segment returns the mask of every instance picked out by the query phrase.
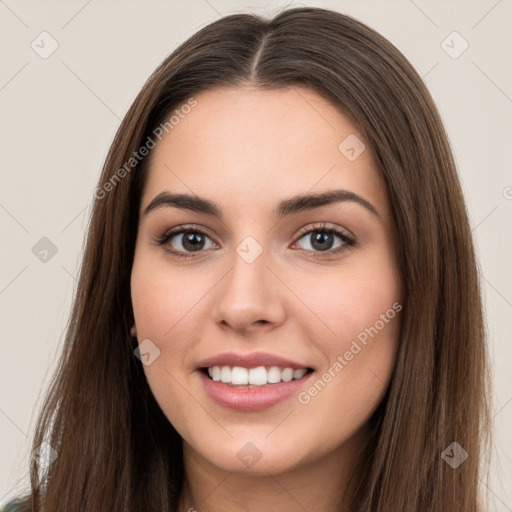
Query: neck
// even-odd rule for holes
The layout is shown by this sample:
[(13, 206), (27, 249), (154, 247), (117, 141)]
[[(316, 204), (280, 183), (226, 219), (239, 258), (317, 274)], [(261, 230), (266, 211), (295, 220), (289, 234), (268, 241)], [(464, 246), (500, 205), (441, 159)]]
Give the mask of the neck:
[(343, 445), (321, 457), (307, 464), (292, 468), (285, 472), (257, 474), (231, 472), (215, 466), (184, 441), (184, 460), (186, 477), (179, 508), (180, 512), (255, 512), (265, 511), (294, 512), (303, 510), (310, 512), (336, 512), (349, 510), (350, 495), (347, 489), (350, 476), (359, 458), (360, 451), (369, 434), (367, 429), (362, 429)]

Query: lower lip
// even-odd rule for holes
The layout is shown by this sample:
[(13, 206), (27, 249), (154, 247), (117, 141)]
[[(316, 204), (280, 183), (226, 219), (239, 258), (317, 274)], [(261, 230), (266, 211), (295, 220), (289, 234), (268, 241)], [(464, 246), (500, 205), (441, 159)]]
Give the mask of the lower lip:
[(198, 371), (202, 380), (208, 395), (219, 404), (225, 407), (242, 411), (256, 411), (268, 408), (287, 399), (293, 395), (297, 394), (314, 372), (307, 373), (300, 379), (261, 386), (253, 387), (252, 388), (243, 386), (235, 387), (219, 381), (214, 381), (209, 378), (201, 371)]

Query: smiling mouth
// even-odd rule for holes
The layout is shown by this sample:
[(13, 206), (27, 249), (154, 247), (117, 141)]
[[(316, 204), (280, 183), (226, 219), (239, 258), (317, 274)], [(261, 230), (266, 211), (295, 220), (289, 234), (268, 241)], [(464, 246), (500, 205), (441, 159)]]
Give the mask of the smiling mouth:
[(265, 386), (269, 384), (277, 384), (300, 379), (314, 370), (307, 368), (294, 369), (289, 367), (269, 366), (260, 366), (252, 368), (248, 368), (239, 366), (230, 366), (224, 365), (220, 366), (203, 367), (201, 370), (210, 380), (217, 382), (221, 382), (234, 387), (258, 387)]

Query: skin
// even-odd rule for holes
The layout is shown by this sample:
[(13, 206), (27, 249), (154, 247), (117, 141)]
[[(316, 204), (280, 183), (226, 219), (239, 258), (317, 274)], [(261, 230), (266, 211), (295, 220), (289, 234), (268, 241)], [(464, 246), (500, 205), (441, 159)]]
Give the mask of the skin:
[[(150, 388), (166, 416), (183, 438), (187, 481), (182, 498), (182, 510), (208, 511), (334, 511), (349, 498), (342, 496), (360, 448), (368, 435), (367, 421), (385, 395), (395, 363), (400, 329), (400, 313), (395, 314), (357, 354), (307, 403), (300, 403), (297, 395), (259, 412), (241, 412), (218, 405), (206, 393), (196, 368), (201, 360), (228, 351), (247, 353), (263, 350), (314, 367), (313, 384), (347, 352), (359, 334), (377, 322), (395, 303), (401, 303), (401, 284), (398, 270), (395, 233), (387, 192), (370, 147), (347, 116), (322, 97), (301, 85), (285, 89), (263, 90), (252, 87), (215, 89), (196, 95), (197, 104), (154, 148), (143, 196), (130, 286), (138, 341), (149, 339), (160, 349), (160, 355), (144, 369)], [(354, 201), (344, 201), (276, 220), (272, 210), (279, 201), (299, 194), (323, 192), (341, 188), (359, 195), (376, 207), (379, 217)], [(223, 209), (223, 219), (166, 205), (144, 214), (144, 210), (157, 195), (163, 192), (196, 194), (214, 201)], [(314, 245), (311, 231), (322, 221), (357, 238), (354, 246), (343, 245), (335, 234), (329, 250), (343, 249), (327, 257)], [(171, 228), (192, 224), (206, 234), (203, 247), (194, 253), (179, 234), (160, 247), (154, 241)], [(337, 147), (349, 134), (355, 134), (367, 148), (352, 162)], [(235, 248), (249, 235), (264, 249), (252, 264), (240, 257)], [(249, 468), (236, 455), (249, 441), (257, 447), (262, 458)], [(186, 259), (173, 256), (166, 248), (195, 255)]]

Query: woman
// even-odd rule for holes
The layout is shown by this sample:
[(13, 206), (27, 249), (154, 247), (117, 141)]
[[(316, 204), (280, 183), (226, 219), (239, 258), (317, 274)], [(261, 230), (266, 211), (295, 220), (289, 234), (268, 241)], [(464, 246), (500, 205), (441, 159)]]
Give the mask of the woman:
[(478, 482), (485, 470), (478, 454), (486, 454), (488, 383), (485, 340), (477, 268), (465, 205), (448, 141), (436, 108), (421, 79), (397, 49), (376, 32), (348, 16), (319, 8), (294, 8), (268, 20), (249, 14), (230, 15), (206, 26), (178, 48), (150, 77), (122, 122), (109, 153), (98, 185), (80, 277), (61, 363), (42, 410), (33, 444), (30, 494), (17, 510), (41, 511), (150, 511), (302, 510), (366, 512), (484, 510)]

